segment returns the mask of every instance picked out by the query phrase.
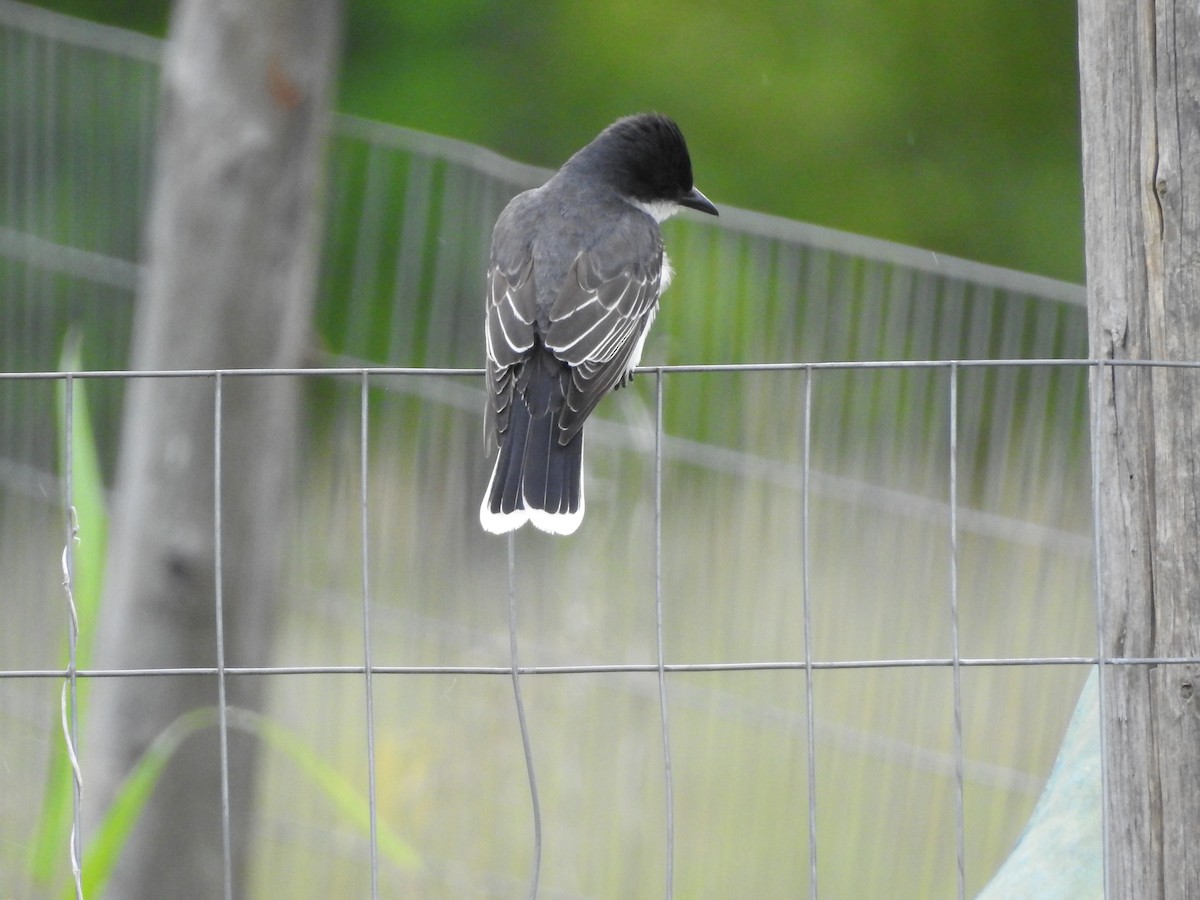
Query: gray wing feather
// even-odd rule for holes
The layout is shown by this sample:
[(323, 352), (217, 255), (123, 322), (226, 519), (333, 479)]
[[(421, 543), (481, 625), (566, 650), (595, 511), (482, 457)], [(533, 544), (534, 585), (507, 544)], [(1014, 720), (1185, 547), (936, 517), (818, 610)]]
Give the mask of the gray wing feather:
[[(550, 325), (545, 338), (546, 346), (572, 367), (571, 384), (560, 422), (560, 441), (567, 442), (582, 426), (583, 422), (603, 396), (625, 379), (640, 338), (652, 321), (658, 299), (662, 267), (662, 240), (655, 223), (648, 217), (630, 215), (603, 246), (579, 253), (550, 312)], [(609, 271), (605, 264), (611, 260), (621, 264)]]
[(485, 418), (485, 446), (489, 453), (495, 448), (499, 435), (507, 430), (510, 406), (514, 392), (516, 373), (513, 367), (533, 344), (535, 335), (536, 301), (532, 272), (532, 257), (527, 254), (524, 259), (503, 261), (494, 256), (488, 274), (488, 286), (486, 302), (486, 368), (488, 401)]

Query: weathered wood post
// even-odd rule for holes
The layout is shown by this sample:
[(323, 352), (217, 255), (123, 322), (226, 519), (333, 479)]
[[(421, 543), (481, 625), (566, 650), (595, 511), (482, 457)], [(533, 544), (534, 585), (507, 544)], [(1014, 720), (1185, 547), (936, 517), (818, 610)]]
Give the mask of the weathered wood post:
[[(1097, 475), (1099, 479), (1099, 586), (1103, 600), (1103, 652), (1110, 660), (1200, 656), (1200, 369), (1121, 366), (1128, 360), (1200, 361), (1200, 6), (1192, 0), (1079, 0), (1079, 31), (1090, 343), (1092, 358), (1117, 363), (1100, 367), (1093, 380)], [(1117, 664), (1106, 667), (1102, 726), (1106, 737), (1108, 898), (1196, 898), (1200, 894), (1200, 667), (1194, 664)]]

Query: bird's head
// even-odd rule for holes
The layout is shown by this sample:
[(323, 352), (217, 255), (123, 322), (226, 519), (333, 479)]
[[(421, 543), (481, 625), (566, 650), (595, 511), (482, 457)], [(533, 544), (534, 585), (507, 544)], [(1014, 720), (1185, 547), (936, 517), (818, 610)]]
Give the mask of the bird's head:
[(570, 161), (589, 165), (609, 180), (621, 195), (661, 221), (683, 206), (713, 215), (718, 215), (717, 208), (694, 186), (690, 156), (683, 136), (677, 124), (668, 117), (653, 113), (643, 113), (619, 119), (607, 128)]

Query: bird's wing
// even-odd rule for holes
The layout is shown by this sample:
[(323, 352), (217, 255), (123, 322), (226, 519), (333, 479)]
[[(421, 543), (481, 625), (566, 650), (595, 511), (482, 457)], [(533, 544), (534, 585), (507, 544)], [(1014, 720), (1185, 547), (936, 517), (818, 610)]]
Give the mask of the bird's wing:
[(560, 421), (559, 441), (566, 443), (580, 428), (600, 399), (626, 377), (656, 310), (663, 268), (663, 244), (657, 226), (649, 216), (631, 215), (624, 218), (605, 243), (579, 254), (567, 274), (564, 285), (551, 309), (545, 344), (558, 358), (571, 365), (571, 382)]
[(527, 246), (524, 250), (494, 246), (487, 277), (485, 339), (487, 360), (486, 375), (488, 400), (485, 417), (485, 447), (490, 452), (508, 427), (509, 411), (513, 397), (516, 374), (513, 367), (533, 345), (535, 334), (536, 300), (534, 280), (531, 276), (533, 261)]

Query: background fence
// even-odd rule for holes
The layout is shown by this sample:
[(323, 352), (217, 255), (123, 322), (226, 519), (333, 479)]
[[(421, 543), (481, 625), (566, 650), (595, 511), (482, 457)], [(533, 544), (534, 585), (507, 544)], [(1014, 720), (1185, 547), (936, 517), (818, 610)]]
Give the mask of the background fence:
[[(314, 362), (351, 368), (305, 378), (309, 415), (292, 515), (283, 523), (291, 548), (279, 642), (244, 664), (269, 681), (269, 716), (367, 792), (368, 740), (377, 766), (371, 811), (416, 852), (419, 866), (382, 856), (381, 895), (514, 896), (524, 890), (534, 853), (524, 755), (509, 684), (509, 578), (518, 609), (521, 685), (540, 796), (542, 897), (660, 896), (669, 861), (678, 896), (793, 896), (808, 892), (814, 867), (821, 896), (944, 896), (978, 891), (1010, 849), (1038, 795), (1095, 650), (1085, 365), (1086, 336), (1081, 288), (723, 207), (719, 222), (671, 221), (664, 231), (677, 273), (643, 358), (656, 367), (603, 406), (589, 427), (588, 522), (570, 541), (519, 533), (511, 571), (507, 542), (480, 533), (475, 515), (487, 474), (481, 443), (481, 276), (492, 222), (509, 197), (547, 174), (463, 144), (342, 116), (331, 137), (323, 275), (313, 338)], [(57, 726), (67, 624), (62, 597), (63, 473), (56, 461), (55, 379), (15, 376), (56, 370), (68, 329), (79, 331), (86, 370), (125, 369), (154, 132), (158, 42), (0, 2), (0, 582), (6, 625), (0, 632), (0, 892), (25, 894), (24, 853), (41, 794)], [(370, 892), (370, 845), (284, 757), (265, 757), (252, 876), (255, 896), (361, 896)], [(111, 476), (124, 377), (83, 377), (104, 473)], [(363, 702), (362, 575), (368, 577), (374, 705), (370, 730)], [(442, 376), (361, 366), (457, 369)]]

